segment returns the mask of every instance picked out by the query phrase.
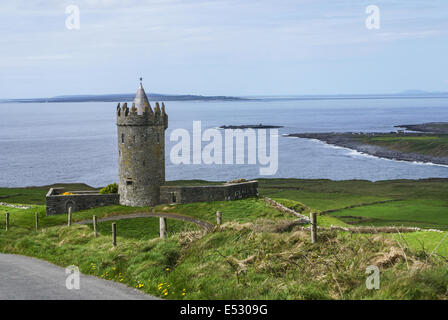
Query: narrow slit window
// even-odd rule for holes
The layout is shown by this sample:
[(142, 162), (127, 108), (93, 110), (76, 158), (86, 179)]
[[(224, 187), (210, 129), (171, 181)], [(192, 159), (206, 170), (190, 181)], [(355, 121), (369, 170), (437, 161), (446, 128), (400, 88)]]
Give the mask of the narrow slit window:
[(122, 134), (121, 137), (121, 143), (124, 144), (125, 140), (124, 142), (125, 138), (124, 134)]
[(172, 202), (175, 203), (176, 203), (177, 197), (177, 193), (176, 192), (172, 192)]

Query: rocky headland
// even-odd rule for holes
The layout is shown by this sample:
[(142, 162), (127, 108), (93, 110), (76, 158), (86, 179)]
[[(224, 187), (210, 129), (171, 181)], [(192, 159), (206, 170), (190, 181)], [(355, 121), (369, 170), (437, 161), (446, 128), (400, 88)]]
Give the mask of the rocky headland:
[[(368, 133), (349, 132), (345, 133), (297, 133), (287, 135), (290, 137), (294, 137), (319, 140), (328, 144), (351, 149), (366, 154), (382, 158), (405, 161), (429, 163), (448, 165), (448, 157), (442, 157), (412, 152), (405, 152), (373, 144), (366, 143), (364, 138), (383, 137), (390, 137), (392, 133)], [(398, 137), (407, 137), (412, 136), (419, 137), (423, 137), (426, 135), (422, 133), (394, 133)]]
[(432, 123), (414, 124), (402, 125), (394, 126), (400, 128), (404, 128), (408, 130), (421, 132), (436, 133), (444, 134), (448, 134), (448, 122), (430, 122)]

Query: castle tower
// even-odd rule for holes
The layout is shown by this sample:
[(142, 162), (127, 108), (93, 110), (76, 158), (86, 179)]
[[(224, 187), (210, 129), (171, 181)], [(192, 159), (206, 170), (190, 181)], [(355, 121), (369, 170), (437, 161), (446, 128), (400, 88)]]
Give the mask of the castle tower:
[(162, 102), (162, 109), (157, 101), (154, 110), (152, 109), (141, 82), (131, 108), (129, 108), (125, 102), (120, 108), (120, 102), (117, 107), (117, 123), (118, 139), (119, 161), (119, 183), (120, 204), (128, 206), (151, 206), (159, 203), (160, 199), (160, 186), (165, 183), (165, 131), (168, 126), (168, 117), (165, 111), (165, 107)]

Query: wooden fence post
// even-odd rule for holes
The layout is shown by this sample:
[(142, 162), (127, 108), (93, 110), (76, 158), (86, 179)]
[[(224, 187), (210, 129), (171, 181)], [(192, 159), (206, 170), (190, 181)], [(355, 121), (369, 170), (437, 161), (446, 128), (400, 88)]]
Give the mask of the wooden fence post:
[(72, 223), (72, 207), (69, 207), (68, 210), (68, 227), (70, 227)]
[(162, 217), (160, 217), (160, 238), (167, 238), (167, 223), (166, 218)]
[(220, 226), (222, 223), (222, 213), (219, 211), (216, 212), (217, 225)]
[(37, 232), (39, 228), (39, 217), (37, 211), (35, 214), (35, 226)]
[(8, 231), (9, 227), (9, 212), (6, 212), (6, 231)]
[(112, 223), (112, 240), (113, 246), (116, 246), (117, 245), (116, 234), (117, 236), (116, 229), (116, 223)]
[(317, 241), (317, 223), (316, 212), (312, 212), (310, 213), (311, 227), (310, 225), (311, 233), (311, 241), (312, 243), (316, 243)]
[(98, 236), (97, 227), (97, 216), (95, 215), (93, 215), (93, 225), (94, 233), (94, 237), (97, 237)]

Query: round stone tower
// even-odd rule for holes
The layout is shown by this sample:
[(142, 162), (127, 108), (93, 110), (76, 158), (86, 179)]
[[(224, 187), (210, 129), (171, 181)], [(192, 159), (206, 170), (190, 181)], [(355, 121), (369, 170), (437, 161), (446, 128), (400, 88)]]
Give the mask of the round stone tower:
[(120, 204), (128, 206), (151, 206), (159, 203), (160, 199), (160, 186), (165, 183), (165, 131), (168, 126), (168, 117), (165, 111), (165, 107), (163, 102), (161, 107), (156, 101), (154, 110), (152, 109), (141, 82), (131, 108), (129, 108), (125, 102), (120, 108), (120, 102), (117, 107), (117, 121), (119, 160), (119, 183)]

